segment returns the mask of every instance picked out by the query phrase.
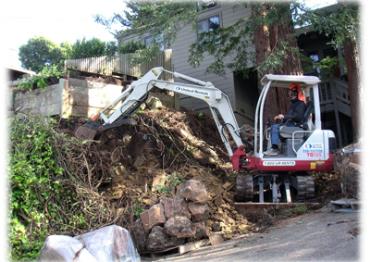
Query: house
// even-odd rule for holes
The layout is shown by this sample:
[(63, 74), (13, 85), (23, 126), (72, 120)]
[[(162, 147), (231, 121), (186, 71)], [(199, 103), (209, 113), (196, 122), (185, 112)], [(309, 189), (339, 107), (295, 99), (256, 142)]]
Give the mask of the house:
[[(211, 56), (206, 56), (200, 66), (195, 68), (188, 63), (189, 48), (197, 39), (198, 32), (205, 32), (220, 27), (226, 27), (231, 25), (238, 21), (241, 17), (246, 17), (250, 15), (250, 9), (245, 7), (245, 3), (239, 2), (225, 2), (205, 1), (206, 3), (199, 12), (197, 24), (197, 30), (194, 30), (191, 24), (186, 25), (179, 30), (175, 40), (171, 47), (172, 51), (172, 58), (173, 70), (205, 81), (210, 81), (218, 88), (228, 95), (233, 108), (236, 113), (237, 119), (239, 123), (252, 123), (254, 118), (254, 109), (256, 105), (258, 97), (258, 91), (257, 74), (250, 73), (249, 78), (233, 72), (227, 68), (224, 75), (220, 75), (207, 72), (207, 67), (211, 64), (212, 60)], [(208, 105), (203, 101), (187, 97), (180, 97), (180, 106), (198, 111), (208, 110)], [(123, 33), (118, 42), (123, 43), (130, 41), (143, 41), (147, 46), (152, 41), (150, 34), (139, 35)], [(233, 59), (230, 55), (226, 60)]]
[[(197, 30), (194, 30), (191, 24), (183, 27), (177, 32), (176, 41), (171, 45), (173, 70), (205, 81), (209, 81), (228, 95), (239, 124), (253, 124), (254, 118), (255, 108), (259, 94), (259, 86), (257, 72), (253, 70), (254, 64), (250, 63), (251, 70), (247, 75), (234, 72), (227, 68), (225, 75), (219, 75), (207, 72), (207, 68), (212, 62), (213, 57), (205, 56), (199, 67), (195, 68), (188, 63), (189, 49), (192, 43), (196, 42), (198, 32), (204, 32), (220, 27), (226, 27), (233, 24), (243, 17), (251, 16), (250, 9), (246, 8), (245, 3), (237, 2), (226, 2), (204, 1), (208, 3), (199, 13), (197, 23)], [(322, 113), (322, 122), (324, 128), (332, 129), (336, 133), (338, 146), (342, 146), (352, 142), (352, 140), (351, 123), (350, 102), (347, 89), (348, 89), (345, 79), (343, 66), (340, 62), (334, 75), (326, 76), (311, 67), (306, 70), (304, 74), (314, 74), (319, 76), (322, 81), (320, 92)], [(298, 42), (298, 46), (305, 55), (317, 61), (327, 56), (334, 57), (340, 57), (341, 53), (328, 44), (330, 40), (327, 36), (320, 34), (310, 27), (297, 29), (296, 34)], [(197, 111), (208, 110), (207, 104), (202, 101), (187, 97), (180, 97), (180, 105), (186, 108), (190, 108)], [(122, 43), (129, 41), (143, 41), (147, 46), (153, 41), (152, 37), (148, 34), (141, 36), (126, 32), (121, 35), (119, 42)], [(325, 7), (323, 12), (328, 12), (335, 11), (335, 6)], [(233, 58), (226, 57), (226, 61)]]
[[(313, 68), (306, 68), (304, 73), (308, 75), (315, 75), (319, 76), (321, 80), (320, 89), (321, 118), (323, 128), (332, 130), (335, 132), (337, 140), (337, 144), (341, 147), (350, 143), (353, 141), (353, 137), (351, 117), (350, 100), (348, 92), (347, 76), (346, 75), (343, 56), (341, 47), (334, 48), (330, 43), (333, 40), (328, 36), (322, 33), (317, 32), (314, 28), (308, 26), (296, 30), (296, 33), (298, 46), (303, 54), (316, 62), (328, 57), (337, 59), (337, 62), (330, 74)], [(338, 6), (339, 5), (331, 5), (318, 10), (324, 14), (326, 13), (335, 12)]]

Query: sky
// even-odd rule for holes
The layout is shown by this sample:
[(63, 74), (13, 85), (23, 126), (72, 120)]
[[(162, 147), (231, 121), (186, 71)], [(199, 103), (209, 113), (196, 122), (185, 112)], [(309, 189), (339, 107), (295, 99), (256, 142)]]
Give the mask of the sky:
[[(26, 44), (29, 39), (35, 36), (43, 36), (56, 43), (60, 43), (66, 41), (72, 43), (79, 39), (85, 38), (89, 39), (96, 37), (104, 41), (111, 41), (115, 40), (113, 36), (104, 26), (99, 24), (94, 21), (94, 15), (99, 14), (105, 17), (109, 18), (115, 13), (122, 13), (125, 7), (124, 0), (66, 0), (60, 1), (34, 0), (30, 1), (22, 0), (12, 0), (7, 2), (5, 9), (0, 19), (4, 20), (1, 24), (6, 25), (3, 29), (5, 32), (2, 45), (7, 56), (6, 65), (20, 65), (18, 58), (18, 50), (21, 45)], [(307, 3), (311, 6), (318, 7), (334, 3), (337, 0), (308, 0)]]
[(2, 45), (7, 55), (7, 64), (18, 64), (18, 50), (21, 45), (26, 44), (29, 39), (35, 36), (43, 36), (58, 44), (65, 41), (72, 43), (84, 37), (88, 39), (95, 37), (105, 41), (110, 41), (115, 40), (113, 36), (104, 26), (99, 24), (94, 21), (94, 15), (99, 14), (108, 18), (112, 16), (114, 12), (122, 12), (125, 6), (123, 0), (88, 0), (90, 1), (72, 0), (55, 1), (37, 0), (27, 1), (17, 0), (7, 1), (6, 11), (1, 14), (1, 19), (3, 19), (2, 25), (6, 25), (3, 29), (6, 37), (2, 37)]

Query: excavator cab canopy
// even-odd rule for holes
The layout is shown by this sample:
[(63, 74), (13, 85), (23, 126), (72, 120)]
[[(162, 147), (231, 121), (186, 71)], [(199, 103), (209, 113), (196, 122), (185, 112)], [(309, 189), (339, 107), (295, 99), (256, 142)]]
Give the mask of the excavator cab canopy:
[(316, 130), (321, 130), (320, 104), (319, 89), (318, 91), (320, 80), (318, 77), (312, 76), (284, 75), (268, 74), (261, 79), (262, 88), (260, 96), (257, 105), (255, 115), (255, 122), (254, 145), (254, 154), (262, 158), (263, 156), (263, 143), (265, 130), (264, 123), (266, 120), (263, 119), (263, 114), (265, 106), (269, 106), (265, 104), (268, 93), (271, 87), (278, 88), (290, 88), (292, 84), (299, 84), (303, 92), (303, 96), (310, 97), (310, 99), (313, 103), (315, 118), (314, 126)]
[(266, 74), (261, 80), (262, 85), (266, 85), (267, 83), (271, 81), (271, 85), (276, 87), (289, 88), (290, 83), (297, 83), (301, 84), (302, 87), (311, 87), (320, 83), (320, 79), (318, 77), (312, 76), (284, 75)]

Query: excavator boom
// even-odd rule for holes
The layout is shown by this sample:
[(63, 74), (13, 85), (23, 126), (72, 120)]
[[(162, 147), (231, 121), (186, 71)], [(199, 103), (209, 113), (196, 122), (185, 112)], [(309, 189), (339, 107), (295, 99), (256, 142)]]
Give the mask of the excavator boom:
[[(95, 118), (96, 121), (90, 122), (78, 128), (75, 134), (77, 137), (85, 139), (92, 139), (96, 136), (97, 132), (124, 124), (128, 116), (134, 112), (148, 97), (149, 92), (155, 87), (164, 90), (172, 91), (176, 93), (188, 96), (202, 100), (208, 104), (221, 138), (229, 156), (231, 157), (235, 149), (243, 145), (239, 132), (239, 127), (232, 109), (228, 96), (218, 89), (212, 83), (202, 81), (180, 73), (168, 71), (161, 67), (156, 67), (147, 72), (143, 77), (134, 82), (114, 101), (100, 112)], [(175, 82), (160, 80), (161, 75), (165, 72), (173, 75), (173, 78), (187, 81), (190, 83)], [(235, 144), (232, 146), (226, 133), (226, 129)], [(118, 108), (112, 113), (108, 113), (113, 108)]]

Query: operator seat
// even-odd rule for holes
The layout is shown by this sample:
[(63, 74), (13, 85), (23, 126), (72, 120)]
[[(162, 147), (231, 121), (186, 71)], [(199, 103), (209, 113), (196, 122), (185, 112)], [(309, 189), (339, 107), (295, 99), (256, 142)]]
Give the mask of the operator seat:
[[(296, 157), (296, 152), (302, 145), (307, 138), (309, 133), (303, 131), (310, 131), (312, 126), (309, 125), (308, 122), (309, 119), (314, 107), (312, 101), (310, 101), (306, 104), (306, 108), (304, 114), (303, 120), (301, 125), (292, 127), (286, 126), (280, 126), (280, 135), (283, 141), (282, 146), (282, 151), (285, 156), (292, 157)], [(294, 133), (294, 138), (293, 136)]]

